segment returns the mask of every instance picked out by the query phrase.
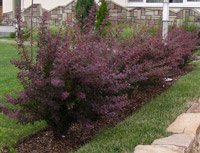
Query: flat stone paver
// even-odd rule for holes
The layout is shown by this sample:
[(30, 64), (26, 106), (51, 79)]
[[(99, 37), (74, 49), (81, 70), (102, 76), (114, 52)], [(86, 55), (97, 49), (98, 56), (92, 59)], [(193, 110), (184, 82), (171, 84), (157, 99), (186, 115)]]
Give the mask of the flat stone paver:
[(140, 145), (135, 148), (135, 152), (133, 153), (185, 153), (184, 149), (174, 146), (165, 146), (149, 145)]
[(175, 146), (180, 147), (185, 149), (185, 151), (188, 151), (192, 149), (193, 148), (193, 144), (195, 140), (195, 137), (194, 137), (190, 135), (184, 134), (175, 134), (173, 135), (168, 137), (155, 140), (152, 144), (152, 145), (156, 145), (171, 146)]
[(169, 132), (176, 133), (182, 133), (191, 135), (195, 136), (198, 135), (200, 128), (199, 130), (200, 126), (200, 113), (185, 113), (181, 115), (167, 128), (168, 133)]

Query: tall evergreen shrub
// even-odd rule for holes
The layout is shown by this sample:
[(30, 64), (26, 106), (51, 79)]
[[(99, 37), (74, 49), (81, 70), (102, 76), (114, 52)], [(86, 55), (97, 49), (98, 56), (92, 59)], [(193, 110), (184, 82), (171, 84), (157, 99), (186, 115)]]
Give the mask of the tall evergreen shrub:
[(108, 16), (108, 4), (107, 6), (106, 0), (101, 0), (101, 4), (97, 13), (97, 19), (96, 28), (99, 29), (101, 29), (99, 28), (103, 25), (106, 25), (106, 19)]
[(75, 6), (76, 10), (76, 18), (79, 23), (81, 29), (83, 29), (83, 27), (87, 18), (89, 14), (89, 12), (94, 4), (94, 0), (77, 0), (76, 7)]

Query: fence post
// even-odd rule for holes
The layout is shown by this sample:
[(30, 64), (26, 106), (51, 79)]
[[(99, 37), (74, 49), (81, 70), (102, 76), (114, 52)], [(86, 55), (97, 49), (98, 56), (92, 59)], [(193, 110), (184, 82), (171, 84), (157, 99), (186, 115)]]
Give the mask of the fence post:
[(166, 39), (168, 35), (169, 21), (169, 0), (164, 0), (163, 3), (163, 21), (162, 19), (163, 23), (163, 28), (162, 32), (163, 40), (167, 40)]

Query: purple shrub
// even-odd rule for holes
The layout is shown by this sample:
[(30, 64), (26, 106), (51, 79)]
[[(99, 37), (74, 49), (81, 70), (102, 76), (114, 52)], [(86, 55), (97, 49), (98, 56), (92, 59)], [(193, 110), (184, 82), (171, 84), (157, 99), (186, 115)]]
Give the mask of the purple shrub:
[(86, 34), (94, 31), (94, 27), (96, 18), (97, 6), (97, 5), (95, 2), (94, 4), (91, 8), (87, 17), (85, 23), (83, 27), (83, 32)]
[(78, 122), (91, 128), (91, 122), (97, 120), (102, 116), (109, 116), (116, 117), (125, 109), (129, 102), (129, 98), (132, 90), (140, 88), (137, 87), (146, 87), (147, 84), (155, 84), (161, 82), (163, 78), (173, 73), (182, 68), (194, 49), (196, 44), (196, 39), (191, 33), (178, 29), (174, 29), (169, 35), (167, 45), (164, 44), (160, 36), (145, 35), (138, 35), (134, 37), (125, 45), (119, 40), (115, 40), (117, 46), (110, 43), (111, 38), (98, 38), (92, 33), (83, 34), (75, 33), (75, 40), (72, 45), (70, 36), (67, 31), (64, 37), (59, 32), (55, 38), (49, 31), (46, 23), (47, 15), (44, 15), (39, 34), (39, 47), (37, 51), (36, 59), (31, 56), (28, 51), (23, 45), (19, 45), (19, 53), (20, 59), (12, 62), (20, 69), (18, 77), (24, 87), (24, 91), (18, 94), (18, 98), (7, 97), (8, 101), (15, 105), (20, 106), (20, 110), (16, 109), (10, 110), (4, 107), (0, 108), (7, 115), (18, 118), (20, 122), (28, 122), (38, 120), (45, 120), (49, 126), (51, 126), (56, 134), (66, 134), (71, 125)]
[[(190, 56), (195, 49), (197, 44), (197, 40), (195, 35), (193, 33), (187, 32), (179, 28), (175, 28), (170, 32), (166, 43), (163, 43), (162, 38), (159, 34), (155, 36), (149, 35), (148, 34), (142, 35), (137, 35), (131, 39), (129, 43), (123, 44), (122, 55), (121, 55), (124, 60), (120, 60), (127, 63), (121, 63), (128, 69), (126, 70), (134, 73), (127, 78), (131, 78), (131, 76), (138, 76), (139, 83), (144, 82), (146, 83), (154, 81), (158, 82), (162, 80), (163, 78), (176, 73), (180, 71), (183, 66), (187, 63)], [(132, 71), (132, 67), (134, 70)]]

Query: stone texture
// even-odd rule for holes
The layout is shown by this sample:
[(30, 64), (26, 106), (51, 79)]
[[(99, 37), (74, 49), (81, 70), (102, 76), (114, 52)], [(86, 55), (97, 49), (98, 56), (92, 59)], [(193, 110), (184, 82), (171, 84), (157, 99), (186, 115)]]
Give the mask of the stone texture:
[(33, 26), (37, 27), (39, 25), (40, 21), (40, 19), (42, 15), (46, 10), (43, 8), (42, 8), (41, 4), (33, 4), (33, 6), (31, 6), (24, 10), (24, 13), (23, 11), (22, 15), (24, 18), (24, 20), (27, 26), (30, 26), (31, 20), (30, 15), (31, 17), (31, 10), (33, 7)]
[(175, 146), (183, 148), (187, 151), (189, 151), (193, 148), (193, 144), (195, 140), (195, 138), (193, 136), (184, 134), (175, 134), (173, 135), (168, 137), (155, 140), (152, 144), (152, 145), (156, 145), (171, 146)]
[(188, 113), (200, 113), (200, 103), (194, 103), (187, 112)]
[(125, 21), (129, 20), (130, 22), (130, 18), (132, 18), (130, 11), (129, 11), (125, 8), (119, 5), (118, 5), (112, 1), (111, 0), (107, 0), (109, 13), (109, 18), (111, 21), (112, 22)]
[(197, 134), (196, 140), (194, 144), (194, 148), (192, 153), (200, 153), (200, 133), (198, 136)]
[(167, 128), (168, 133), (169, 132), (176, 133), (182, 133), (191, 135), (195, 136), (199, 134), (200, 124), (200, 113), (185, 113), (181, 115)]
[(3, 24), (6, 25), (12, 25), (13, 17), (13, 12), (6, 12), (8, 13), (4, 13), (3, 16)]
[[(159, 22), (162, 17), (162, 10), (158, 8), (136, 8), (128, 9), (124, 7), (119, 5), (111, 0), (107, 0), (109, 13), (110, 18), (111, 22), (125, 21), (142, 23), (149, 22), (149, 20), (157, 20), (159, 24)], [(74, 21), (75, 15), (75, 1), (73, 1), (64, 6), (59, 6), (49, 11), (50, 17), (50, 24), (53, 25), (59, 25), (66, 24), (70, 22)], [(173, 10), (170, 11), (170, 22), (172, 23), (176, 23), (179, 25), (183, 23), (183, 21), (186, 21), (190, 23), (195, 23), (200, 24), (200, 13), (194, 9), (184, 8), (186, 9), (180, 9), (177, 13)], [(33, 8), (34, 10), (33, 15), (34, 13), (34, 25), (37, 26), (40, 21), (41, 20), (39, 20), (43, 12), (45, 11), (40, 4), (34, 4)], [(3, 15), (3, 19), (4, 23), (11, 24), (13, 21), (12, 11)], [(25, 9), (23, 14), (24, 16), (25, 21), (29, 26), (30, 24), (30, 6), (29, 8)]]
[(144, 146), (140, 145), (135, 148), (135, 152), (133, 153), (185, 153), (185, 151), (181, 148), (174, 146), (162, 146), (150, 145), (152, 146), (148, 145)]
[(75, 1), (74, 1), (70, 3), (65, 6), (59, 6), (55, 8), (50, 11), (49, 10), (50, 18), (50, 24), (57, 25), (65, 25), (67, 21), (69, 23), (73, 21), (75, 17)]

